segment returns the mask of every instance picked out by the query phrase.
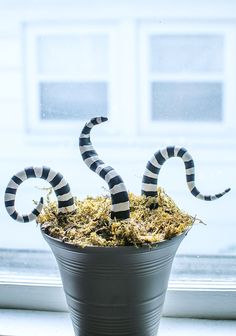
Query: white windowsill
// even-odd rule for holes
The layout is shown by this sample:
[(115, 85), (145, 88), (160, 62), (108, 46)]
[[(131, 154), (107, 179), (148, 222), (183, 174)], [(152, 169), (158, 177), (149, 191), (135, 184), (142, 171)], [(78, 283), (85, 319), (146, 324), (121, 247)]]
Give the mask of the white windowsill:
[[(42, 336), (40, 335), (49, 336), (74, 336), (70, 319), (68, 313), (50, 312), (24, 310), (4, 310), (0, 310), (0, 335), (5, 336)], [(236, 321), (228, 320), (216, 320), (176, 318), (162, 318), (158, 336), (200, 336), (219, 336), (225, 335), (230, 336), (235, 336), (236, 332)]]

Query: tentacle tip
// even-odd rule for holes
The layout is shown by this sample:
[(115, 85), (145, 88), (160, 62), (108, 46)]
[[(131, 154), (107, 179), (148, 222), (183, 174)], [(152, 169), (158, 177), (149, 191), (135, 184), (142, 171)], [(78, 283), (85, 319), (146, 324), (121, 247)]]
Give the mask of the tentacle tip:
[(44, 202), (43, 197), (40, 198), (40, 203), (43, 204)]
[(227, 188), (225, 191), (225, 193), (228, 193), (231, 189), (232, 188)]
[(106, 117), (102, 117), (101, 115), (101, 122), (105, 122), (109, 119)]

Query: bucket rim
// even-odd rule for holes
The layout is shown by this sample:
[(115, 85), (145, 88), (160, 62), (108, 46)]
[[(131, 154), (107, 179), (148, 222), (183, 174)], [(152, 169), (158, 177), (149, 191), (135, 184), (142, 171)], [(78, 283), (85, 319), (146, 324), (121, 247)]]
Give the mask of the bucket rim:
[(46, 241), (51, 244), (65, 249), (81, 252), (91, 251), (89, 252), (98, 251), (144, 251), (158, 249), (165, 246), (170, 244), (174, 244), (183, 239), (188, 233), (191, 230), (192, 226), (188, 226), (186, 230), (179, 234), (169, 239), (162, 240), (162, 241), (152, 244), (144, 244), (141, 246), (129, 245), (131, 246), (87, 246), (83, 247), (71, 244), (71, 243), (64, 242), (61, 240), (57, 238), (55, 238), (49, 235), (46, 231), (47, 228), (44, 228), (40, 227), (40, 229), (41, 233)]

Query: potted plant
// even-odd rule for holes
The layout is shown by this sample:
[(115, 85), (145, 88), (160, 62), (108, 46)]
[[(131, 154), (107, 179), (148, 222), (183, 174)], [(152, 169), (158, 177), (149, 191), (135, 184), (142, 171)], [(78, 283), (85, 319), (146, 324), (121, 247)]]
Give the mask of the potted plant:
[[(186, 149), (173, 146), (157, 151), (148, 162), (143, 176), (141, 196), (136, 196), (128, 192), (122, 179), (113, 168), (107, 165), (100, 159), (91, 142), (90, 132), (94, 125), (104, 122), (107, 118), (92, 118), (84, 127), (80, 135), (79, 144), (81, 154), (84, 161), (89, 168), (103, 178), (108, 183), (111, 198), (106, 196), (95, 198), (89, 197), (83, 201), (77, 200), (71, 193), (69, 185), (61, 174), (47, 167), (33, 167), (27, 168), (12, 177), (5, 191), (5, 207), (11, 217), (19, 222), (28, 222), (36, 219), (41, 225), (42, 234), (52, 250), (57, 261), (75, 333), (76, 336), (114, 335), (153, 336), (157, 334), (173, 259), (180, 244), (193, 224), (194, 218), (180, 211), (173, 201), (166, 195), (162, 189), (157, 188), (159, 171), (166, 160), (172, 157), (180, 157), (184, 162), (188, 187), (193, 195), (199, 199), (211, 201), (222, 196), (230, 190), (211, 196), (203, 196), (195, 186), (194, 161)], [(49, 202), (45, 207), (42, 198), (34, 210), (28, 215), (21, 215), (16, 211), (15, 204), (16, 193), (20, 184), (28, 178), (42, 178), (49, 182), (56, 193), (58, 205)]]

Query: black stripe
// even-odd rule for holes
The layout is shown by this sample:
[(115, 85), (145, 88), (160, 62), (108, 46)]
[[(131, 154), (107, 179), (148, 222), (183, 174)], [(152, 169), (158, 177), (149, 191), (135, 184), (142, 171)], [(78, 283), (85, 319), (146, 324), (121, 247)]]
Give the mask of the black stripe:
[(120, 176), (118, 175), (117, 175), (108, 182), (108, 185), (110, 189), (114, 187), (114, 186), (123, 182)]
[(35, 178), (36, 176), (36, 174), (33, 167), (29, 167), (25, 169), (25, 171), (27, 178)]
[(211, 201), (211, 196), (204, 196), (204, 200), (209, 201)]
[(178, 157), (181, 157), (188, 151), (184, 148), (180, 148), (177, 154)]
[(94, 150), (89, 150), (87, 151), (82, 154), (81, 153), (83, 160), (87, 160), (85, 159), (90, 158), (93, 156), (97, 155), (96, 151)]
[(223, 196), (223, 194), (221, 193), (219, 193), (215, 195), (218, 199), (219, 198)]
[(45, 180), (47, 180), (48, 176), (50, 172), (50, 168), (43, 166), (42, 174), (41, 178)]
[(14, 219), (16, 220), (18, 215), (16, 211), (14, 211), (10, 216)]
[(153, 197), (157, 196), (157, 190), (156, 192), (154, 191), (146, 191), (142, 190), (141, 193), (141, 194), (146, 196), (147, 197)]
[(15, 195), (17, 190), (18, 189), (7, 187), (5, 193), (7, 194), (11, 194)]
[(100, 123), (97, 118), (93, 118), (89, 121), (94, 125), (98, 125)]
[(7, 207), (14, 206), (15, 202), (15, 200), (8, 200), (10, 201), (5, 201), (5, 206)]
[(186, 178), (187, 182), (191, 182), (194, 181), (195, 177), (195, 175), (193, 174), (189, 174), (191, 175), (186, 175)]
[(103, 178), (104, 180), (105, 178), (105, 177), (110, 171), (114, 171), (114, 169), (112, 167), (108, 166), (104, 167), (99, 173), (99, 176)]
[(70, 206), (74, 204), (74, 199), (73, 197), (68, 200), (66, 201), (58, 201), (58, 205), (59, 209), (62, 208)]
[(161, 169), (156, 167), (149, 161), (147, 164), (146, 169), (147, 169), (151, 172), (155, 174), (158, 174), (160, 170)]
[(130, 211), (128, 210), (124, 211), (121, 211), (117, 212), (111, 211), (111, 219), (128, 219), (130, 215)]
[(37, 216), (41, 213), (36, 209), (35, 208), (32, 212), (32, 215), (33, 213), (36, 217)]
[(95, 162), (91, 164), (89, 168), (93, 171), (94, 171), (101, 165), (105, 163), (101, 160), (98, 160), (96, 161)]
[(194, 161), (192, 160), (188, 160), (190, 161), (184, 161), (184, 164), (186, 169), (193, 168), (194, 166)]
[(174, 153), (175, 147), (173, 146), (169, 146), (168, 145), (167, 150), (168, 155), (170, 158), (175, 156)]
[(144, 174), (142, 181), (142, 183), (153, 184), (157, 184), (157, 178), (152, 178), (145, 175)]
[(18, 177), (14, 175), (12, 178), (12, 179), (16, 184), (20, 185), (23, 181)]
[(53, 188), (57, 186), (61, 181), (63, 178), (62, 174), (61, 173), (57, 173), (54, 178), (50, 181), (49, 182), (52, 186)]
[(195, 186), (191, 191), (191, 192), (195, 197), (199, 195), (200, 193)]
[(55, 190), (55, 194), (58, 196), (66, 195), (66, 194), (70, 192), (70, 188), (68, 184), (68, 182), (66, 185), (62, 187), (57, 190)]
[(128, 195), (129, 194), (125, 191), (124, 191), (114, 194), (111, 195), (112, 200), (112, 204), (117, 204), (128, 201), (129, 200)]
[(90, 138), (81, 138), (83, 137), (79, 138), (79, 145), (82, 146), (87, 145), (91, 145), (91, 141)]
[(159, 164), (162, 165), (166, 160), (162, 155), (160, 151), (159, 151), (155, 153), (154, 156)]
[(81, 133), (82, 134), (89, 134), (91, 130), (91, 128), (86, 125), (85, 125)]
[(25, 222), (29, 222), (29, 217), (27, 215), (23, 215), (25, 216), (21, 216), (23, 217), (23, 221)]

